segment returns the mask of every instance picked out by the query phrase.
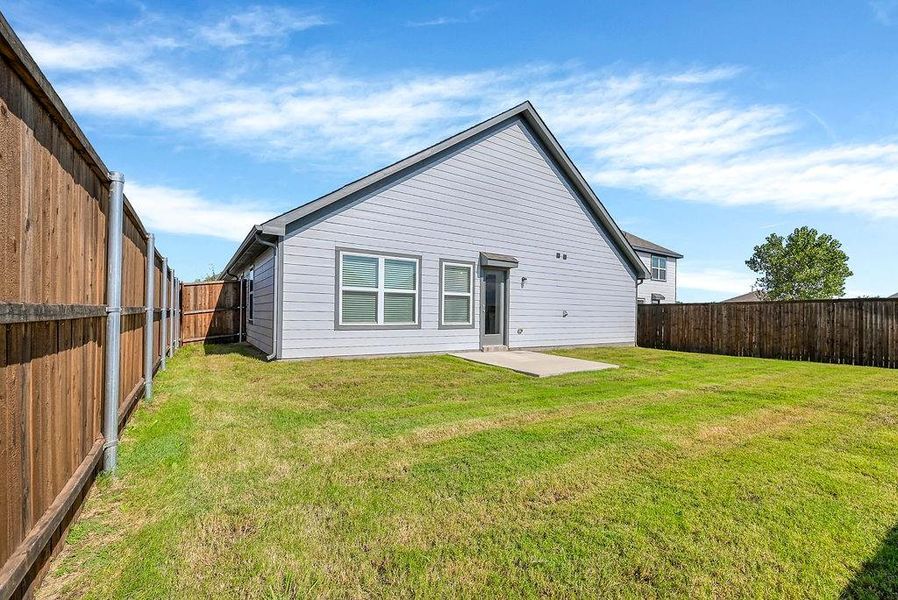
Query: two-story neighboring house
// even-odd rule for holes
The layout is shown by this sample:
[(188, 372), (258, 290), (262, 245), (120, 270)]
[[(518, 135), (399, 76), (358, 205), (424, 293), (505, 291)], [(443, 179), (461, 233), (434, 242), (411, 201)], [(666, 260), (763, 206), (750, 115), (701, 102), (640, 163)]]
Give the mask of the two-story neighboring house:
[(651, 273), (651, 278), (644, 281), (637, 286), (637, 302), (642, 303), (675, 303), (677, 299), (677, 262), (683, 255), (628, 232), (624, 232), (625, 237), (635, 251), (642, 262)]

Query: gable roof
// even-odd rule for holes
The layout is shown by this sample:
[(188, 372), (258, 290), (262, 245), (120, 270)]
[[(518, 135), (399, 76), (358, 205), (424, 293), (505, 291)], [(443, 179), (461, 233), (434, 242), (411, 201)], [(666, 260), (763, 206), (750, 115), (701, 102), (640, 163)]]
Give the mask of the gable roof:
[(658, 255), (665, 256), (678, 259), (683, 257), (683, 255), (628, 232), (623, 232), (627, 240), (634, 249), (643, 251)]
[[(234, 276), (229, 271), (244, 262), (241, 257), (249, 253), (259, 236), (283, 236), (288, 225), (300, 219), (316, 213), (352, 195), (363, 193), (389, 178), (409, 172), (426, 160), (448, 152), (478, 135), (518, 117), (529, 125), (535, 135), (588, 206), (598, 221), (606, 230), (614, 244), (639, 278), (648, 278), (650, 274), (604, 206), (528, 100), (521, 104), (497, 115), (382, 169), (370, 174), (303, 205), (279, 215), (260, 225), (254, 226), (237, 250), (223, 271), (223, 276)], [(258, 245), (255, 252), (259, 252), (265, 247)]]
[(891, 298), (898, 299), (898, 293), (897, 293), (890, 296), (888, 297)]
[(725, 303), (742, 302), (764, 302), (764, 296), (760, 292), (756, 291), (751, 291), (751, 292), (744, 294), (731, 298), (721, 301)]

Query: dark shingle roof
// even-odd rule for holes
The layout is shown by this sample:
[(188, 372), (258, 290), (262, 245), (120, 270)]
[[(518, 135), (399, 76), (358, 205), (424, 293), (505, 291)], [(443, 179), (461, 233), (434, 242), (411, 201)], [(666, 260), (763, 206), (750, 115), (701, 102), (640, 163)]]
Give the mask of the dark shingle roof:
[(631, 233), (625, 231), (624, 234), (627, 240), (634, 249), (652, 253), (658, 255), (674, 258), (683, 258), (683, 255), (664, 247), (644, 239)]
[(764, 297), (762, 296), (760, 292), (755, 291), (751, 291), (751, 292), (721, 301), (726, 303), (737, 302), (760, 302), (764, 301)]
[(898, 299), (898, 293), (895, 294), (889, 297), (890, 298), (894, 298)]

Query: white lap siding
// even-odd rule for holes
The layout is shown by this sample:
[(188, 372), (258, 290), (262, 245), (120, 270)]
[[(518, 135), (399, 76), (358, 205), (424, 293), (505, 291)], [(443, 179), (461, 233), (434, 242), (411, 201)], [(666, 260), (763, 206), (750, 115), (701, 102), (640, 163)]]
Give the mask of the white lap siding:
[[(333, 213), (288, 230), (283, 246), (283, 358), (479, 350), (480, 304), (479, 266), (475, 274), (475, 323), (472, 329), (439, 329), (439, 260), (478, 262), (481, 251), (515, 256), (520, 264), (509, 272), (509, 347), (528, 347), (635, 343), (635, 276), (592, 214), (542, 152), (522, 121), (515, 121), (498, 131), (476, 140), (444, 159), (424, 165), (412, 174), (368, 193), (365, 197)], [(414, 255), (422, 257), (421, 329), (335, 330), (336, 247)], [(568, 259), (556, 258), (556, 253), (566, 254)]]
[(274, 305), (274, 266), (273, 251), (269, 249), (258, 257), (255, 262), (254, 274), (253, 301), (254, 306), (252, 323), (247, 322), (247, 341), (252, 345), (267, 354), (272, 353), (272, 329)]
[[(640, 299), (644, 299), (645, 303), (651, 303), (651, 296), (653, 293), (662, 295), (665, 299), (660, 302), (665, 303), (676, 303), (676, 295), (677, 259), (668, 257), (667, 260), (667, 270), (666, 281), (662, 281), (646, 279), (643, 283), (638, 286), (637, 295)], [(637, 255), (650, 272), (651, 270), (651, 254), (641, 251), (637, 251)]]

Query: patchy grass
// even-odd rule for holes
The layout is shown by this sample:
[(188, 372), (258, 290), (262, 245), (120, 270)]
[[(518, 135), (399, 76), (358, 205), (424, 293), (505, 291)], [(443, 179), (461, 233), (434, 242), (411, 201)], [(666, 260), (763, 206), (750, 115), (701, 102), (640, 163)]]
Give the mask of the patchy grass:
[(157, 398), (137, 411), (123, 438), (118, 479), (101, 479), (40, 592), (43, 597), (132, 598), (189, 597), (203, 598), (585, 596), (620, 597), (885, 597), (898, 595), (898, 373), (886, 370), (627, 349), (577, 349), (562, 354), (620, 364), (622, 369), (538, 379), (445, 356), (267, 364), (237, 345), (184, 348), (156, 382)]

